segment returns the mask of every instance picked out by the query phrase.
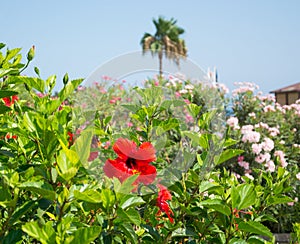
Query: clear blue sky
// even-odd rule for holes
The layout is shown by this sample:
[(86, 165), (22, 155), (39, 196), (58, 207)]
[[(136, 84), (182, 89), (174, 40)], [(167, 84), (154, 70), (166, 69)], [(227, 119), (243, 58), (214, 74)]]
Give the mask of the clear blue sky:
[(68, 72), (71, 78), (85, 78), (97, 67), (114, 57), (128, 52), (140, 50), (140, 40), (144, 32), (154, 33), (155, 29), (152, 23), (152, 18), (156, 18), (160, 15), (169, 18), (173, 17), (178, 20), (177, 24), (185, 29), (186, 33), (182, 36), (186, 41), (189, 58), (205, 69), (216, 66), (218, 70), (219, 80), (232, 89), (233, 82), (240, 81), (256, 82), (264, 92), (295, 83), (300, 81), (300, 0), (213, 0), (199, 1), (155, 0), (149, 1), (133, 0), (123, 1), (85, 0), (63, 0), (42, 1), (34, 0), (4, 0), (1, 4), (1, 37), (0, 42), (6, 43), (9, 48), (22, 47), (24, 55), (32, 45), (36, 45), (36, 57), (26, 74), (32, 75), (33, 66), (39, 66), (43, 78), (56, 73), (60, 82), (64, 73)]

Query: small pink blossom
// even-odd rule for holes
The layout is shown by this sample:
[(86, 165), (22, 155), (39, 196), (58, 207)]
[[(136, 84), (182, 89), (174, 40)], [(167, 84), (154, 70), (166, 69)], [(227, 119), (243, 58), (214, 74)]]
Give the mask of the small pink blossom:
[(237, 158), (238, 162), (242, 162), (244, 160), (244, 156), (240, 155), (242, 156), (238, 156), (238, 160)]
[(252, 131), (248, 131), (246, 132), (245, 132), (242, 138), (243, 143), (244, 142), (255, 143), (259, 142), (260, 138), (260, 133), (258, 132)]
[(299, 180), (300, 180), (300, 172), (296, 174), (296, 178)]
[(250, 169), (249, 168), (249, 163), (245, 161), (241, 161), (237, 163), (246, 170)]
[(134, 126), (133, 125), (133, 123), (131, 122), (127, 122), (127, 126), (130, 127)]
[(252, 131), (254, 129), (253, 125), (244, 125), (243, 127), (242, 125), (241, 132), (243, 134), (244, 134), (249, 131)]
[(187, 123), (192, 122), (194, 121), (193, 117), (189, 114), (186, 114), (185, 119)]
[(246, 172), (245, 176), (250, 179), (253, 180), (254, 180), (254, 178), (251, 174), (247, 173)]
[(279, 133), (280, 135), (280, 132), (278, 128), (274, 127), (270, 127), (268, 130), (270, 134), (270, 136), (274, 137), (278, 135)]
[(181, 97), (181, 96), (180, 92), (177, 92), (176, 90), (175, 95), (176, 98)]
[(273, 161), (271, 160), (270, 160), (264, 165), (267, 167), (267, 171), (274, 172), (275, 170), (275, 165)]
[(274, 141), (269, 138), (264, 138), (264, 141), (260, 144), (262, 145), (262, 149), (266, 152), (269, 152), (273, 150), (274, 148)]
[(288, 164), (285, 159), (285, 155), (283, 151), (279, 150), (278, 150), (274, 152), (274, 156), (277, 156), (278, 157), (282, 167), (285, 168)]
[(227, 119), (227, 123), (231, 128), (235, 129), (239, 129), (239, 124), (238, 124), (239, 122), (237, 117), (229, 117), (231, 118)]
[(261, 153), (260, 152), (262, 151), (262, 145), (260, 144), (252, 144), (252, 152), (257, 155)]
[(255, 161), (258, 163), (260, 163), (260, 164), (264, 162), (268, 162), (269, 161), (271, 157), (269, 153), (264, 153), (266, 154), (259, 154), (259, 155), (255, 157)]

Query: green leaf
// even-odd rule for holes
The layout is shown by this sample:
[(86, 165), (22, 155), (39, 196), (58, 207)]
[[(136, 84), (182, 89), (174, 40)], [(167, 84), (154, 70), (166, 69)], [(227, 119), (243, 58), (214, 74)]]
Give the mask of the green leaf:
[(11, 107), (10, 109), (9, 107), (2, 104), (0, 104), (0, 114), (3, 114), (9, 111), (11, 111)]
[(137, 105), (127, 104), (122, 104), (121, 106), (125, 108), (134, 113), (135, 113), (141, 108)]
[[(120, 184), (115, 184), (115, 189), (116, 195), (118, 200), (123, 197), (124, 194), (129, 194), (134, 188), (133, 184), (138, 177), (139, 175), (137, 174), (135, 174), (129, 177)], [(118, 180), (117, 178), (116, 180)]]
[(36, 221), (32, 222), (29, 222), (25, 224), (22, 226), (22, 230), (30, 236), (41, 242), (43, 244), (55, 244), (55, 238), (56, 234), (54, 229), (52, 226), (52, 221), (47, 222), (45, 225), (40, 226), (38, 222)]
[(267, 201), (267, 205), (268, 207), (272, 205), (284, 204), (289, 202), (293, 202), (294, 200), (291, 198), (287, 196), (272, 196), (268, 198)]
[(64, 101), (65, 100), (71, 95), (72, 95), (75, 90), (83, 80), (84, 79), (75, 79), (77, 80), (72, 80), (72, 81), (67, 83), (64, 87), (59, 93), (58, 95), (60, 99), (60, 101)]
[(50, 184), (43, 181), (38, 181), (36, 182), (25, 182), (19, 185), (19, 187), (36, 193), (40, 195), (44, 198), (52, 200), (55, 200), (56, 193), (55, 192)]
[(126, 236), (131, 242), (132, 243), (137, 244), (138, 242), (137, 236), (131, 224), (127, 223), (123, 223), (119, 226), (120, 228)]
[(244, 150), (238, 149), (227, 149), (223, 151), (219, 157), (220, 158), (216, 157), (216, 165), (218, 165), (238, 155), (239, 155), (244, 152)]
[(16, 209), (9, 220), (9, 224), (12, 225), (17, 221), (25, 214), (33, 208), (37, 202), (33, 201), (30, 201), (26, 202), (20, 207)]
[(93, 242), (101, 233), (102, 228), (99, 226), (92, 226), (94, 227), (90, 227), (80, 228), (77, 230), (72, 234), (74, 238), (73, 239), (70, 243), (71, 244), (89, 244)]
[(200, 184), (199, 188), (199, 192), (201, 193), (207, 191), (208, 191), (214, 188), (219, 188), (220, 186), (215, 183), (208, 181), (202, 181)]
[(104, 208), (107, 209), (112, 206), (115, 202), (115, 196), (113, 192), (109, 189), (103, 189), (101, 192), (101, 198), (103, 203), (102, 203)]
[(5, 237), (1, 243), (4, 244), (21, 243), (20, 241), (22, 241), (22, 232), (19, 228), (18, 230), (13, 230), (9, 231), (8, 235), (6, 236)]
[(208, 209), (212, 209), (225, 215), (230, 216), (231, 212), (230, 207), (226, 205), (227, 204), (223, 201), (219, 199), (210, 199), (200, 202), (200, 205), (207, 207)]
[(74, 191), (74, 196), (76, 199), (92, 203), (101, 203), (102, 201), (102, 196), (98, 191), (91, 189), (81, 192), (77, 190)]
[(90, 131), (84, 130), (81, 134), (75, 141), (75, 143), (74, 145), (77, 153), (80, 159), (80, 162), (85, 166), (87, 166), (87, 163), (90, 153), (91, 144), (93, 135), (93, 131), (88, 130)]
[(125, 197), (121, 199), (120, 206), (121, 208), (125, 210), (126, 209), (130, 207), (137, 206), (138, 206), (145, 203), (145, 201), (140, 197), (135, 195), (131, 196), (133, 195), (126, 195)]
[(252, 233), (268, 237), (272, 238), (273, 236), (273, 235), (269, 229), (265, 226), (259, 222), (253, 221), (249, 221), (247, 222), (240, 222), (238, 226), (239, 230), (246, 231), (244, 232)]
[(59, 175), (67, 181), (68, 181), (74, 177), (76, 175), (79, 168), (79, 164), (75, 163), (79, 159), (77, 153), (68, 149), (66, 149), (68, 154), (68, 158), (67, 155), (64, 151), (60, 151), (60, 152), (57, 158), (57, 168), (56, 168)]
[(252, 185), (248, 184), (243, 184), (236, 187), (232, 187), (231, 192), (232, 204), (232, 208), (235, 208), (240, 210), (248, 207), (255, 204), (257, 196), (256, 193), (255, 189)]
[(141, 219), (140, 215), (136, 209), (131, 208), (127, 210), (124, 210), (120, 208), (118, 209), (117, 210), (117, 216), (116, 223), (124, 222), (122, 223), (128, 222), (134, 224), (138, 226), (141, 224)]
[(184, 228), (179, 228), (175, 230), (172, 233), (172, 237), (197, 237), (198, 235), (194, 232), (188, 229)]
[(8, 83), (13, 84), (26, 84), (30, 89), (34, 89), (42, 93), (44, 93), (45, 89), (45, 84), (44, 80), (40, 79), (41, 78), (36, 78), (24, 76), (10, 76), (7, 80)]
[(247, 241), (248, 241), (249, 244), (264, 244), (265, 242), (265, 240), (257, 236), (250, 236)]
[(10, 97), (14, 95), (17, 95), (18, 93), (14, 91), (2, 90), (4, 91), (0, 91), (0, 98)]

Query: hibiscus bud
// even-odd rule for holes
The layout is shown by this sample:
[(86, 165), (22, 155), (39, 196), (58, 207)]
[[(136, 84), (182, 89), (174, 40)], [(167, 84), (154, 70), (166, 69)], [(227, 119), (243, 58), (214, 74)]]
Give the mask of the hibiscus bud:
[(34, 70), (37, 75), (40, 76), (40, 71), (38, 67), (34, 67)]
[(69, 80), (68, 73), (66, 73), (63, 78), (63, 84), (66, 85), (67, 84)]
[(30, 49), (28, 53), (27, 54), (27, 60), (30, 61), (34, 58), (35, 52), (35, 46), (33, 45)]

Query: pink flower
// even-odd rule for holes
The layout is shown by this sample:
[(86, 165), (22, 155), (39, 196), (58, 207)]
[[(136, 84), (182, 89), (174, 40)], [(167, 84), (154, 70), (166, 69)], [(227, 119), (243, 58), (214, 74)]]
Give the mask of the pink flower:
[(244, 160), (244, 156), (238, 156), (238, 162), (242, 162)]
[(249, 131), (252, 131), (254, 129), (253, 125), (244, 125), (243, 127), (242, 125), (241, 132), (243, 134), (244, 134)]
[(285, 159), (285, 155), (283, 151), (279, 150), (274, 152), (274, 156), (277, 156), (278, 157), (282, 167), (284, 168), (288, 165)]
[(175, 92), (175, 96), (176, 98), (181, 97), (181, 94), (179, 92)]
[(300, 172), (296, 174), (296, 178), (299, 180), (300, 180)]
[(194, 121), (193, 117), (189, 114), (186, 114), (185, 119), (187, 123), (192, 122)]
[(274, 172), (275, 170), (275, 165), (273, 161), (271, 160), (270, 160), (264, 165), (267, 167), (267, 171)]
[(262, 145), (260, 144), (252, 144), (252, 152), (257, 155), (262, 151)]
[(268, 130), (270, 134), (270, 136), (274, 137), (278, 135), (279, 133), (280, 135), (280, 133), (279, 129), (275, 127), (272, 127), (268, 129)]
[(263, 142), (261, 144), (264, 151), (269, 152), (273, 150), (274, 148), (274, 144), (273, 140), (272, 140), (269, 138), (265, 138)]
[(258, 163), (268, 162), (269, 161), (271, 157), (269, 153), (264, 153), (266, 154), (259, 154), (259, 155), (255, 157), (255, 161)]
[(231, 118), (227, 119), (227, 123), (231, 128), (235, 129), (239, 129), (239, 123), (238, 118), (234, 117), (229, 117)]
[(134, 126), (133, 125), (133, 123), (131, 122), (127, 122), (127, 126), (130, 127)]
[(243, 136), (242, 139), (243, 142), (255, 143), (259, 142), (260, 138), (260, 133), (253, 131), (246, 131)]
[(237, 163), (246, 170), (250, 169), (249, 168), (249, 163), (245, 161), (241, 161)]
[(254, 180), (254, 177), (248, 173), (246, 173), (245, 176), (250, 179), (253, 180)]
[(266, 105), (268, 106), (265, 106), (263, 110), (265, 111), (263, 112), (275, 112), (276, 111), (274, 107), (275, 106), (270, 105)]

